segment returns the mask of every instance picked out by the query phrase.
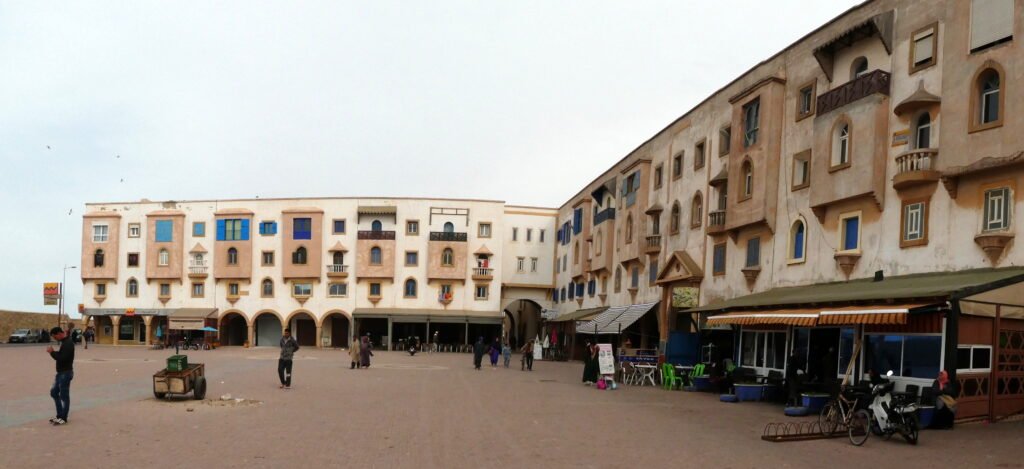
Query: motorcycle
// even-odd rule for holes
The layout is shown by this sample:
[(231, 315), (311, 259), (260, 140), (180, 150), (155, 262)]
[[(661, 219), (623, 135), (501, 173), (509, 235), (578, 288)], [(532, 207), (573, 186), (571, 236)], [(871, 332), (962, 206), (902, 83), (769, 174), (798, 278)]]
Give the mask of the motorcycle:
[[(895, 383), (887, 380), (872, 386), (872, 402), (867, 409), (858, 410), (853, 417), (850, 432), (853, 443), (858, 446), (864, 443), (871, 432), (887, 439), (898, 432), (911, 444), (916, 446), (919, 436), (919, 425), (916, 413), (918, 408), (916, 403), (911, 402), (903, 396), (894, 397), (892, 393)], [(887, 378), (893, 376), (891, 369), (886, 375)]]

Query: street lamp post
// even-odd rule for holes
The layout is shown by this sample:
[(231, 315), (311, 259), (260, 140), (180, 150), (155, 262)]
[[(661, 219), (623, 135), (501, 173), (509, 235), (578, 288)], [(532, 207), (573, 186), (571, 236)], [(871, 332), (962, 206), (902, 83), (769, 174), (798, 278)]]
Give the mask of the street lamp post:
[(63, 310), (65, 290), (66, 276), (66, 271), (70, 269), (76, 269), (78, 266), (69, 266), (65, 264), (63, 268), (62, 277), (62, 281), (60, 285), (59, 307), (57, 323), (57, 327), (60, 327), (61, 322), (61, 318), (63, 314)]

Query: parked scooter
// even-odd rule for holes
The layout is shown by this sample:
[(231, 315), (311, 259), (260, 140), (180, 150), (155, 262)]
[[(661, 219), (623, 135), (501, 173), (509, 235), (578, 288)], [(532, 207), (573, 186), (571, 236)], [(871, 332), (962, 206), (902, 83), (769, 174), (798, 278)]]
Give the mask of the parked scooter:
[[(872, 401), (868, 409), (862, 409), (857, 411), (851, 420), (851, 441), (858, 446), (865, 442), (870, 432), (888, 439), (895, 433), (901, 434), (912, 445), (917, 445), (919, 434), (919, 423), (916, 415), (917, 404), (910, 402), (903, 396), (894, 397), (892, 393), (895, 384), (887, 379), (882, 382), (872, 386)], [(890, 369), (886, 375), (888, 379), (893, 373)]]
[(418, 350), (419, 340), (417, 337), (411, 337), (406, 340), (407, 349), (410, 355), (410, 356), (414, 356)]

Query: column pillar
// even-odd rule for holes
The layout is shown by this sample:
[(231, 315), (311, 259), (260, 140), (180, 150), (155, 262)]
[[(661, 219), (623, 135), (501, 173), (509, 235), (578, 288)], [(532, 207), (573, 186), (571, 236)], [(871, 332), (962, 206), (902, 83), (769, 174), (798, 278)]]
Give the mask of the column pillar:
[(144, 323), (145, 330), (144, 339), (144, 344), (148, 346), (152, 344), (152, 329), (151, 325), (153, 317), (151, 316), (142, 316)]
[(247, 342), (249, 347), (255, 346), (255, 330), (254, 323), (247, 321)]
[(316, 344), (315, 344), (318, 349), (323, 347), (322, 327), (319, 323), (316, 326)]
[(393, 341), (392, 334), (393, 333), (392, 326), (392, 320), (390, 316), (387, 319), (388, 328), (387, 326), (387, 342), (385, 350), (391, 351), (391, 345)]
[(671, 309), (672, 292), (671, 283), (661, 287), (661, 300), (659, 304), (658, 318), (659, 340), (658, 348), (659, 352), (659, 362), (664, 362), (666, 358), (667, 341), (669, 334), (669, 312)]
[(116, 315), (111, 315), (110, 317), (112, 325), (112, 344), (115, 346), (119, 345), (119, 323), (122, 316)]

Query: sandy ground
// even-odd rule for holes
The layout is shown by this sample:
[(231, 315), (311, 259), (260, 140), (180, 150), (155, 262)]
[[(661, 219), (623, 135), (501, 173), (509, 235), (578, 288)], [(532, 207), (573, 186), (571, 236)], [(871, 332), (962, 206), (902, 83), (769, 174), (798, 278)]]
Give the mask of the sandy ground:
[[(925, 431), (917, 448), (896, 437), (889, 441), (872, 438), (862, 447), (852, 447), (845, 438), (774, 444), (759, 440), (765, 423), (785, 420), (778, 405), (758, 403), (720, 404), (716, 395), (633, 387), (604, 392), (580, 385), (580, 364), (537, 362), (533, 373), (521, 372), (515, 359), (512, 368), (473, 370), (468, 354), (409, 355), (397, 352), (379, 352), (369, 370), (350, 370), (345, 352), (303, 349), (296, 355), (293, 390), (278, 389), (275, 350), (230, 348), (189, 353), (190, 362), (205, 362), (210, 385), (206, 401), (153, 399), (151, 376), (172, 352), (98, 346), (77, 350), (70, 424), (54, 428), (45, 421), (55, 413), (47, 391), (53, 378), (53, 363), (40, 346), (0, 347), (0, 468), (72, 466), (78, 468), (167, 466), (173, 464), (198, 464), (208, 467), (458, 467), (481, 466), (508, 467), (871, 467), (1024, 467), (1019, 448), (1024, 444), (1024, 423), (962, 425), (953, 431)], [(218, 401), (227, 393), (232, 401)]]

